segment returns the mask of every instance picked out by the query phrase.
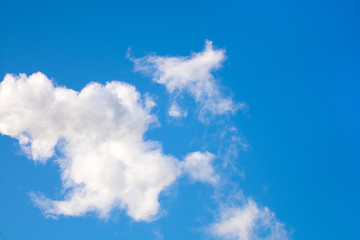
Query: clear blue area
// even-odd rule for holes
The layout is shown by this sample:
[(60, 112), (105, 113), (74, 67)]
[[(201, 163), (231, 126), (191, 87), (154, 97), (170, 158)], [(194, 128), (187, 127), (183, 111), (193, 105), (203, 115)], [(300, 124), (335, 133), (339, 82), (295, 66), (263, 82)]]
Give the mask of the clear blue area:
[[(232, 92), (236, 101), (244, 101), (251, 107), (247, 116), (239, 112), (232, 118), (242, 136), (246, 137), (250, 145), (248, 152), (241, 152), (234, 164), (245, 173), (245, 179), (235, 173), (231, 178), (250, 196), (271, 209), (293, 234), (293, 239), (320, 240), (359, 240), (360, 183), (360, 3), (356, 1), (134, 1), (12, 1), (0, 0), (0, 79), (7, 73), (32, 73), (40, 71), (60, 84), (78, 91), (91, 81), (104, 83), (113, 79), (133, 83), (141, 93), (149, 92), (162, 97), (157, 106), (162, 128), (150, 130), (147, 137), (163, 142), (165, 152), (180, 158), (190, 151), (197, 150), (205, 145), (198, 142), (190, 145), (191, 139), (199, 139), (204, 131), (216, 131), (217, 126), (203, 126), (193, 118), (183, 124), (186, 130), (169, 122), (164, 112), (167, 106), (164, 88), (151, 82), (149, 78), (134, 72), (132, 63), (124, 57), (129, 46), (137, 57), (156, 51), (159, 55), (187, 55), (192, 51), (202, 51), (206, 39), (212, 40), (215, 46), (226, 49), (228, 57), (222, 69), (216, 74)], [(183, 178), (159, 199), (167, 214), (157, 221), (150, 223), (135, 223), (123, 212), (116, 213), (108, 220), (100, 220), (93, 216), (74, 218), (46, 219), (31, 202), (28, 193), (32, 191), (40, 191), (51, 197), (59, 197), (61, 185), (56, 164), (50, 161), (45, 165), (36, 165), (22, 154), (16, 141), (4, 136), (0, 136), (0, 231), (7, 240), (50, 239), (156, 239), (156, 233), (161, 233), (167, 240), (208, 238), (200, 229), (210, 223), (217, 206), (209, 197), (213, 192), (212, 187), (202, 184), (191, 184)], [(216, 146), (210, 146), (209, 151), (216, 151)]]

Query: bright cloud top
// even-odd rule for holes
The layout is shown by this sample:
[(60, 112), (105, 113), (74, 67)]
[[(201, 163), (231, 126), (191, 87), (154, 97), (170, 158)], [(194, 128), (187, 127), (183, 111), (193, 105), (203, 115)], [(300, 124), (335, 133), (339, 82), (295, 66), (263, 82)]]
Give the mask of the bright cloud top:
[(211, 41), (206, 41), (205, 49), (201, 52), (192, 54), (186, 57), (165, 57), (153, 55), (149, 55), (141, 58), (129, 58), (135, 63), (135, 71), (143, 72), (153, 77), (153, 81), (165, 86), (168, 92), (173, 97), (173, 102), (168, 112), (171, 117), (185, 117), (187, 112), (180, 109), (178, 101), (181, 96), (185, 93), (191, 96), (199, 106), (199, 118), (203, 121), (208, 113), (217, 114), (233, 113), (243, 106), (243, 104), (237, 104), (229, 97), (224, 96), (217, 81), (213, 76), (212, 72), (220, 68), (225, 58), (225, 50), (221, 49), (217, 50), (214, 49)]
[[(176, 180), (182, 172), (188, 172), (193, 179), (212, 183), (217, 178), (210, 164), (213, 154), (197, 152), (187, 156), (185, 161), (179, 161), (173, 157), (163, 153), (160, 144), (143, 138), (150, 124), (156, 123), (156, 117), (150, 113), (155, 104), (150, 98), (142, 98), (133, 86), (120, 82), (111, 82), (104, 85), (96, 83), (90, 83), (79, 92), (63, 87), (55, 87), (52, 82), (42, 73), (37, 73), (28, 77), (24, 74), (17, 76), (7, 74), (0, 84), (0, 133), (17, 139), (24, 150), (34, 161), (43, 162), (52, 157), (57, 157), (56, 148), (61, 153), (57, 160), (61, 170), (61, 176), (65, 194), (64, 200), (51, 200), (40, 194), (33, 194), (33, 201), (49, 216), (65, 215), (70, 216), (79, 216), (91, 211), (96, 212), (102, 217), (106, 217), (115, 208), (125, 209), (129, 216), (136, 220), (151, 220), (157, 215), (160, 206), (158, 200), (159, 194)], [(202, 169), (206, 169), (205, 173), (196, 173)]]
[(237, 206), (225, 207), (221, 212), (219, 221), (210, 227), (210, 232), (216, 236), (226, 239), (243, 240), (284, 240), (288, 239), (288, 235), (282, 223), (277, 221), (274, 213), (270, 211), (267, 207), (259, 208), (255, 202), (249, 199), (246, 203), (239, 207)]
[(215, 157), (216, 156), (208, 152), (195, 152), (188, 154), (185, 158), (184, 164), (183, 166), (186, 171), (190, 175), (191, 179), (195, 181), (208, 182), (214, 184), (218, 182), (219, 180), (219, 176), (215, 174), (214, 170), (211, 164)]

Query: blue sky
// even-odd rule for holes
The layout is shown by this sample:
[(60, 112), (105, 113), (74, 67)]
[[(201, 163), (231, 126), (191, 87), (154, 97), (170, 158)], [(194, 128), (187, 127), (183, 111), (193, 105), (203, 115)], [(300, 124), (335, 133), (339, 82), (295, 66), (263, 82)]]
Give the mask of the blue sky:
[[(257, 236), (261, 239), (283, 239), (357, 239), (360, 192), (360, 150), (359, 146), (360, 98), (360, 34), (359, 3), (354, 1), (182, 1), (178, 3), (166, 1), (1, 1), (0, 14), (0, 75), (3, 80), (6, 74), (14, 81), (23, 72), (23, 91), (14, 91), (10, 97), (0, 90), (0, 231), (3, 238), (12, 239), (253, 239)], [(88, 192), (91, 184), (96, 184), (106, 176), (118, 176), (116, 168), (103, 166), (104, 153), (92, 155), (91, 149), (96, 149), (104, 142), (76, 143), (80, 134), (99, 136), (111, 132), (112, 123), (129, 131), (136, 140), (110, 135), (116, 144), (131, 143), (124, 156), (134, 149), (138, 155), (129, 162), (150, 158), (150, 166), (139, 171), (153, 169), (157, 174), (150, 174), (148, 180), (165, 175), (153, 183), (162, 190), (153, 198), (159, 201), (159, 208), (150, 204), (144, 213), (138, 207), (147, 205), (138, 199), (121, 194), (105, 199), (118, 204), (107, 213), (101, 198), (94, 200), (95, 204), (85, 208), (83, 197), (75, 207), (55, 208), (53, 200), (65, 201), (73, 189)], [(29, 92), (54, 94), (50, 88), (32, 87), (30, 76), (38, 71), (45, 75), (34, 75), (33, 79), (42, 79), (39, 86), (47, 85), (51, 78), (56, 86), (80, 91), (93, 81), (102, 84), (94, 87), (88, 100), (81, 102), (70, 92), (65, 99), (69, 104), (64, 111), (48, 115), (48, 100), (36, 101)], [(44, 146), (24, 153), (17, 140), (25, 129), (31, 132), (24, 135), (34, 139), (44, 137), (46, 144), (56, 134), (60, 142), (52, 155)], [(65, 191), (58, 159), (66, 159), (72, 163), (79, 159), (80, 168), (66, 180), (85, 185), (85, 190), (74, 185)], [(105, 110), (114, 111), (123, 107), (128, 97), (121, 95), (120, 102), (114, 100), (114, 90), (132, 94), (139, 93), (139, 100), (130, 101), (123, 112), (130, 120), (102, 117)], [(91, 172), (101, 166), (101, 177), (88, 180), (81, 171)], [(168, 114), (174, 103), (186, 116), (175, 117)], [(113, 80), (131, 85), (110, 85), (106, 91), (104, 85)], [(110, 179), (101, 188), (117, 189), (122, 180), (109, 187)], [(161, 145), (148, 150), (149, 140), (156, 141)], [(130, 189), (143, 196), (142, 188), (131, 185)], [(146, 98), (152, 99), (156, 106), (146, 108)], [(28, 121), (21, 109), (28, 109), (32, 119)], [(100, 126), (86, 128), (77, 121)], [(67, 141), (72, 149), (89, 149), (71, 151), (62, 144)], [(207, 50), (206, 40), (212, 41), (213, 49)], [(210, 64), (201, 64), (201, 53)], [(70, 128), (69, 133), (60, 127), (63, 123)], [(133, 180), (144, 184), (135, 173)], [(235, 222), (234, 226), (227, 225), (229, 218)], [(2, 88), (11, 89), (2, 80)], [(154, 115), (158, 120), (145, 120)], [(218, 107), (226, 99), (229, 104)], [(12, 138), (9, 129), (16, 129)], [(173, 93), (169, 86), (170, 82), (175, 88)], [(44, 108), (35, 108), (40, 102)], [(94, 168), (86, 169), (93, 162)], [(135, 115), (129, 113), (136, 108)], [(271, 225), (264, 224), (266, 218)]]

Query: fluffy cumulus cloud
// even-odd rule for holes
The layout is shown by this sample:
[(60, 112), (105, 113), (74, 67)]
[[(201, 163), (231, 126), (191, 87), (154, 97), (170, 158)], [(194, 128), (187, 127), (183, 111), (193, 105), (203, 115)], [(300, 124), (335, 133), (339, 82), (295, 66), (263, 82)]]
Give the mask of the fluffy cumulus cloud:
[[(48, 216), (56, 217), (60, 215), (71, 216), (81, 216), (89, 212), (95, 212), (101, 217), (107, 217), (113, 209), (121, 209), (136, 221), (151, 221), (157, 217), (160, 207), (158, 199), (161, 192), (175, 182), (178, 177), (185, 174), (193, 181), (198, 181), (214, 185), (219, 189), (224, 182), (220, 184), (220, 173), (216, 173), (212, 165), (216, 156), (206, 151), (188, 153), (182, 161), (170, 155), (164, 154), (161, 143), (143, 138), (151, 125), (158, 126), (157, 117), (151, 112), (156, 103), (147, 97), (141, 96), (134, 86), (121, 82), (115, 81), (104, 84), (90, 83), (79, 92), (61, 86), (57, 86), (42, 73), (36, 73), (28, 77), (24, 73), (18, 76), (7, 74), (0, 84), (0, 134), (7, 135), (18, 140), (24, 152), (36, 162), (44, 163), (52, 158), (59, 166), (63, 188), (63, 198), (53, 200), (40, 193), (32, 193), (32, 200)], [(184, 57), (166, 57), (151, 55), (140, 58), (129, 58), (134, 62), (136, 71), (140, 71), (152, 76), (153, 81), (165, 86), (170, 96), (168, 115), (181, 119), (188, 115), (188, 110), (182, 104), (182, 99), (190, 95), (197, 107), (197, 115), (201, 121), (206, 121), (208, 116), (222, 115), (235, 112), (244, 105), (235, 102), (223, 92), (218, 80), (214, 77), (213, 72), (220, 68), (225, 58), (225, 51), (221, 49), (213, 49), (212, 42), (208, 41), (203, 51)], [(222, 205), (217, 221), (207, 229), (216, 237), (223, 239), (252, 240), (282, 240), (288, 237), (283, 225), (277, 221), (274, 214), (267, 208), (261, 208), (252, 200), (245, 200), (239, 205)], [(247, 144), (237, 137), (220, 134), (219, 143), (227, 145), (229, 149), (222, 159), (226, 166), (229, 156), (236, 157), (239, 147), (246, 148)], [(226, 132), (234, 132), (234, 128)]]
[(276, 220), (274, 213), (270, 211), (267, 207), (261, 208), (252, 200), (247, 200), (247, 202), (240, 206), (230, 206), (224, 207), (221, 211), (219, 220), (210, 227), (210, 232), (214, 235), (222, 239), (245, 240), (288, 240), (288, 234), (284, 227), (284, 225)]
[[(113, 208), (123, 209), (135, 220), (151, 220), (157, 215), (160, 206), (158, 200), (159, 194), (176, 180), (182, 172), (188, 172), (194, 179), (209, 182), (214, 182), (214, 174), (210, 162), (211, 154), (198, 152), (189, 155), (185, 161), (180, 161), (169, 155), (163, 153), (160, 143), (149, 140), (144, 140), (144, 133), (148, 130), (149, 126), (157, 121), (156, 117), (150, 113), (155, 103), (150, 99), (142, 97), (132, 85), (115, 81), (103, 85), (96, 83), (90, 83), (79, 92), (63, 87), (55, 86), (43, 73), (37, 73), (28, 77), (24, 74), (16, 76), (8, 74), (0, 84), (0, 133), (17, 139), (25, 152), (35, 161), (44, 163), (51, 157), (55, 158), (60, 167), (65, 196), (63, 200), (51, 200), (40, 194), (32, 194), (33, 201), (49, 216), (65, 215), (70, 216), (79, 216), (89, 212), (95, 212), (102, 217), (107, 217)], [(204, 167), (205, 173), (201, 174), (195, 172)]]
[(219, 115), (229, 113), (234, 113), (245, 104), (236, 103), (229, 97), (224, 95), (218, 82), (214, 77), (213, 72), (220, 68), (225, 58), (225, 50), (221, 49), (214, 49), (211, 41), (206, 41), (206, 45), (204, 50), (198, 53), (194, 53), (189, 56), (183, 57), (167, 57), (150, 55), (140, 58), (129, 57), (134, 63), (135, 67), (135, 71), (139, 71), (151, 76), (154, 82), (164, 85), (169, 93), (172, 97), (173, 101), (168, 112), (171, 117), (182, 117), (186, 116), (186, 111), (181, 109), (178, 102), (180, 97), (185, 93), (192, 97), (199, 107), (199, 115), (200, 120), (205, 120), (208, 114)]

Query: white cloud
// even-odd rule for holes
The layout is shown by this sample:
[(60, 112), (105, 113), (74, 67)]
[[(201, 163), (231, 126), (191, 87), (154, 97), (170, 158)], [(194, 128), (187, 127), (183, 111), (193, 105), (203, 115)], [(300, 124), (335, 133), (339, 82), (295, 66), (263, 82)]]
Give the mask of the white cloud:
[(252, 200), (248, 200), (243, 206), (230, 206), (224, 207), (221, 211), (219, 221), (210, 226), (210, 232), (214, 235), (223, 239), (250, 240), (284, 240), (288, 239), (288, 234), (284, 227), (284, 225), (276, 220), (274, 213), (270, 211), (267, 207), (261, 208)]
[[(111, 82), (104, 85), (96, 83), (90, 83), (79, 92), (63, 87), (55, 87), (52, 82), (42, 73), (37, 73), (28, 77), (24, 74), (17, 76), (7, 74), (0, 84), (0, 133), (18, 139), (20, 144), (27, 154), (35, 161), (44, 163), (50, 158), (55, 156), (60, 167), (62, 181), (65, 193), (64, 200), (51, 200), (40, 194), (32, 194), (33, 201), (49, 216), (65, 215), (70, 216), (81, 216), (88, 212), (95, 212), (101, 217), (107, 217), (113, 208), (125, 209), (129, 216), (138, 221), (143, 220), (149, 221), (156, 217), (159, 210), (159, 204), (158, 199), (160, 192), (173, 183), (180, 174), (188, 169), (183, 167), (184, 163), (169, 155), (163, 154), (160, 143), (144, 139), (144, 134), (148, 129), (150, 124), (156, 123), (157, 119), (150, 112), (155, 103), (149, 98), (142, 98), (133, 86), (120, 82)], [(188, 170), (196, 177), (196, 165)], [(55, 148), (60, 151), (60, 158), (55, 152)], [(204, 165), (200, 160), (199, 164)]]
[(194, 152), (187, 155), (184, 162), (183, 167), (193, 180), (196, 181), (206, 182), (214, 184), (218, 182), (219, 181), (219, 177), (215, 172), (211, 164), (211, 163), (215, 157), (214, 155), (208, 152)]
[[(144, 135), (151, 125), (157, 125), (157, 118), (151, 112), (155, 104), (147, 95), (141, 96), (134, 87), (128, 84), (114, 81), (106, 84), (90, 83), (79, 92), (63, 87), (55, 86), (43, 73), (37, 73), (27, 77), (24, 73), (17, 76), (8, 74), (0, 84), (0, 134), (7, 135), (18, 140), (20, 145), (27, 155), (36, 162), (44, 163), (51, 157), (59, 164), (63, 189), (63, 199), (53, 200), (40, 193), (31, 193), (32, 200), (47, 216), (56, 217), (60, 215), (71, 216), (81, 216), (89, 212), (95, 212), (101, 217), (108, 217), (113, 209), (122, 209), (136, 221), (151, 221), (157, 217), (160, 207), (158, 199), (161, 192), (174, 183), (181, 174), (188, 174), (191, 180), (217, 185), (221, 179), (212, 166), (215, 156), (207, 151), (188, 153), (182, 162), (170, 155), (165, 155), (159, 142), (144, 139)], [(169, 116), (177, 118), (185, 118), (188, 114), (188, 110), (180, 104), (186, 95), (190, 96), (198, 106), (198, 116), (201, 121), (207, 121), (208, 115), (220, 115), (232, 113), (246, 106), (242, 103), (236, 103), (223, 92), (218, 80), (214, 77), (213, 72), (221, 68), (226, 57), (224, 49), (214, 49), (211, 41), (207, 41), (203, 51), (183, 57), (166, 57), (151, 55), (140, 58), (130, 58), (134, 63), (136, 71), (140, 71), (152, 76), (154, 82), (164, 85), (170, 95)], [(225, 239), (254, 240), (286, 240), (288, 236), (283, 224), (277, 221), (274, 214), (267, 207), (261, 208), (252, 200), (246, 200), (240, 205), (229, 204), (222, 207), (217, 221), (208, 228), (215, 237)], [(218, 157), (225, 151), (222, 158), (226, 167), (230, 158), (236, 158), (239, 148), (247, 149), (246, 141), (233, 133), (237, 130), (233, 127), (220, 133), (220, 145)], [(157, 238), (163, 239), (161, 232), (153, 232)]]
[(168, 113), (171, 117), (178, 118), (186, 117), (187, 115), (187, 111), (181, 109), (177, 104), (178, 103), (173, 103), (170, 107), (168, 111)]
[[(234, 113), (245, 104), (238, 104), (234, 103), (231, 97), (225, 96), (220, 89), (218, 82), (214, 77), (212, 72), (220, 68), (225, 58), (225, 50), (221, 49), (215, 50), (211, 41), (206, 41), (205, 49), (201, 52), (192, 54), (186, 57), (165, 57), (153, 55), (149, 55), (141, 58), (130, 58), (134, 63), (135, 67), (135, 71), (143, 72), (153, 77), (153, 81), (165, 86), (168, 92), (175, 99), (185, 93), (191, 96), (199, 106), (199, 119), (205, 121), (207, 113), (218, 114)], [(170, 115), (176, 117), (181, 114), (170, 114), (175, 111), (169, 111)]]

